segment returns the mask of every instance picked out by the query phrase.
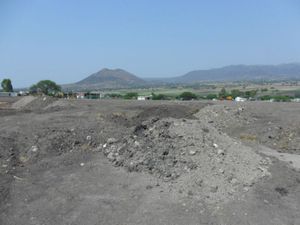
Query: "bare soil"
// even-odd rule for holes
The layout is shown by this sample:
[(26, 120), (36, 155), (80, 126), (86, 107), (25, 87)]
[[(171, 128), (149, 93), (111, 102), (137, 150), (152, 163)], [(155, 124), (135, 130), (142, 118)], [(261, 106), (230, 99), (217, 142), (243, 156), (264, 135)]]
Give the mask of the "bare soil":
[(62, 100), (51, 98), (26, 98), (0, 98), (0, 224), (7, 225), (39, 225), (66, 224), (70, 225), (123, 224), (255, 224), (300, 224), (300, 176), (299, 172), (300, 142), (300, 103), (275, 103), (253, 102), (240, 103), (228, 102), (204, 102), (91, 100)]

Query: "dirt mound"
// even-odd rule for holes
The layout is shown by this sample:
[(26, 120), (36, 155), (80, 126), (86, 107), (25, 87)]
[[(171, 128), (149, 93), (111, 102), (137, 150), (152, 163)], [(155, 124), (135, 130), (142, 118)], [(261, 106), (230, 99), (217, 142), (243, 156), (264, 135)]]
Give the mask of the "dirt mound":
[(34, 99), (28, 104), (24, 107), (22, 107), (26, 110), (29, 110), (39, 112), (44, 111), (44, 108), (58, 100), (58, 98), (57, 98), (46, 96), (42, 97), (38, 97)]
[(20, 109), (25, 107), (33, 101), (36, 100), (36, 97), (32, 96), (26, 96), (22, 98), (16, 102), (13, 103), (11, 107), (14, 109)]
[(200, 106), (187, 106), (178, 104), (174, 104), (166, 105), (168, 104), (164, 104), (160, 105), (153, 106), (133, 107), (140, 112), (135, 115), (130, 115), (124, 112), (113, 112), (105, 116), (105, 119), (114, 123), (120, 125), (127, 127), (137, 126), (143, 122), (144, 121), (154, 117), (161, 118), (179, 118), (194, 119), (196, 118), (192, 115), (198, 112)]
[(196, 118), (192, 115), (194, 114), (198, 111), (198, 107), (190, 107), (177, 104), (179, 105), (164, 105), (152, 106), (144, 108), (142, 112), (137, 115), (134, 119), (141, 122), (148, 119), (152, 117), (167, 118), (182, 118), (191, 119)]
[(117, 166), (124, 166), (130, 171), (146, 172), (151, 174), (166, 181), (176, 181), (176, 188), (180, 192), (185, 192), (208, 200), (214, 202), (227, 199), (236, 192), (241, 191), (246, 191), (260, 178), (268, 175), (267, 166), (270, 162), (263, 159), (249, 148), (235, 141), (217, 130), (209, 124), (194, 120), (168, 118), (164, 119), (153, 118), (143, 122), (136, 126), (132, 134), (125, 137), (121, 140), (110, 139), (102, 147), (106, 157)]
[[(217, 128), (222, 131), (243, 141), (248, 143), (255, 142), (263, 144), (280, 152), (296, 154), (300, 154), (300, 135), (299, 122), (296, 116), (292, 116), (291, 121), (284, 115), (277, 116), (275, 120), (269, 108), (274, 109), (274, 111), (281, 110), (276, 103), (266, 103), (259, 105), (260, 109), (251, 105), (251, 102), (245, 103), (209, 106), (195, 114), (196, 117), (204, 121), (212, 123)], [(268, 104), (272, 104), (269, 107)], [(289, 110), (295, 110), (294, 108)]]

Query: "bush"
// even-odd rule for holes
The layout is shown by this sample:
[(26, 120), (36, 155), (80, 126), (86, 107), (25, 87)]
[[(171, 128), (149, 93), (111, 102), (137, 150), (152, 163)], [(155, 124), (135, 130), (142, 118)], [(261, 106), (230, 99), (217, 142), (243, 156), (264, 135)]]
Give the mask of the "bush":
[(290, 102), (292, 98), (293, 97), (287, 96), (273, 96), (274, 101), (279, 102)]
[(264, 101), (269, 100), (272, 98), (270, 95), (263, 95), (265, 96), (261, 96), (260, 99), (260, 100)]
[(125, 99), (137, 99), (138, 95), (138, 93), (134, 92), (128, 92), (130, 93), (126, 93), (123, 97)]
[(188, 100), (197, 99), (197, 97), (194, 93), (190, 92), (185, 92), (181, 93), (178, 97), (180, 99), (184, 100)]
[(122, 98), (122, 95), (117, 93), (109, 93), (104, 95), (106, 96), (104, 97), (111, 98)]
[(229, 95), (224, 87), (220, 90), (219, 94), (219, 98), (224, 99), (225, 98)]
[(153, 93), (152, 94), (152, 100), (167, 100), (168, 99), (166, 95), (162, 94), (157, 94), (157, 95)]
[(215, 94), (208, 94), (206, 97), (206, 99), (213, 100), (211, 99), (216, 99), (219, 97)]

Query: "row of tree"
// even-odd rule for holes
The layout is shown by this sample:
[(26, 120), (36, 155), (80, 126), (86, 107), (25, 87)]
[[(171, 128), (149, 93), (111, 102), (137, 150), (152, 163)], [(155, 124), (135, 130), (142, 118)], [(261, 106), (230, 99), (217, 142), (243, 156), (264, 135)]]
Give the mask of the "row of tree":
[[(54, 96), (61, 92), (61, 87), (54, 82), (50, 80), (43, 80), (41, 81), (40, 81), (36, 84), (32, 85), (29, 90), (31, 94), (39, 94), (52, 95)], [(3, 79), (1, 83), (2, 91), (7, 92), (11, 92), (15, 91), (13, 89), (12, 83), (10, 79)]]

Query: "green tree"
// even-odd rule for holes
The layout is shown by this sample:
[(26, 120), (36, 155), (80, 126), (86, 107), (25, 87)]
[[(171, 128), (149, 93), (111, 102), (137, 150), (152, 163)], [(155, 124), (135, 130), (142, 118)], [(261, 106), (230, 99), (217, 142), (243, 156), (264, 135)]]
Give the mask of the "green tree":
[(183, 100), (188, 100), (197, 99), (197, 97), (194, 93), (190, 92), (184, 92), (182, 93), (178, 96), (178, 97)]
[(36, 84), (32, 85), (30, 88), (30, 92), (33, 93), (42, 93), (46, 95), (55, 95), (59, 92), (61, 92), (61, 87), (54, 82), (50, 80), (43, 80), (41, 81), (40, 81)]
[(158, 94), (152, 93), (152, 100), (167, 100), (168, 99), (166, 95), (162, 94)]
[(217, 99), (217, 95), (215, 94), (208, 94), (206, 97), (206, 99), (212, 100), (213, 99)]
[(245, 93), (245, 97), (248, 98), (254, 98), (256, 96), (257, 92), (257, 90), (252, 90), (250, 91), (246, 91)]
[(220, 90), (219, 94), (219, 98), (226, 98), (228, 94), (225, 88), (224, 87)]
[(134, 92), (131, 92), (127, 93), (124, 95), (124, 99), (137, 99), (138, 95), (138, 93)]
[(243, 97), (244, 93), (237, 89), (233, 89), (232, 91), (231, 89), (231, 96), (234, 98), (239, 97)]
[(1, 86), (4, 92), (13, 92), (13, 87), (10, 79), (3, 79), (1, 83)]

